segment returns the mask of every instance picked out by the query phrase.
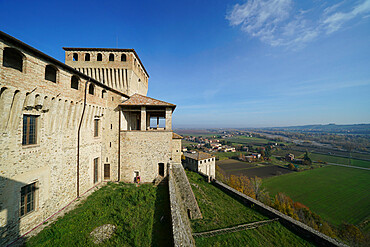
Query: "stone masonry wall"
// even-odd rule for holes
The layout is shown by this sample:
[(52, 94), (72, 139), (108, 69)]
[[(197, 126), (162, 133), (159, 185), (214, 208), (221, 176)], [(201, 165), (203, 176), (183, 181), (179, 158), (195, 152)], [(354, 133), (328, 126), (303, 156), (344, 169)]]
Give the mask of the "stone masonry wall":
[(172, 169), (174, 180), (176, 184), (179, 189), (182, 201), (185, 208), (187, 212), (190, 211), (190, 217), (193, 219), (197, 219), (202, 218), (202, 215), (195, 197), (183, 167), (180, 162), (172, 165)]
[(175, 163), (181, 163), (181, 139), (172, 139), (172, 162)]
[[(138, 61), (135, 53), (127, 51), (126, 52), (116, 51), (89, 51), (79, 50), (71, 51), (69, 50), (65, 52), (65, 60), (66, 64), (87, 75), (109, 86), (126, 94), (131, 95), (135, 93), (146, 95), (148, 90), (148, 76)], [(73, 61), (72, 57), (74, 53), (77, 53), (79, 57), (78, 61)], [(90, 53), (90, 61), (85, 61), (85, 55)], [(102, 54), (102, 61), (97, 61), (97, 54)], [(114, 54), (114, 61), (109, 61), (109, 55)], [(126, 54), (126, 61), (121, 61), (121, 55)]]
[(169, 173), (168, 180), (170, 201), (171, 217), (173, 237), (173, 242), (175, 247), (182, 246), (195, 246), (195, 242), (192, 236), (192, 232), (190, 224), (184, 204), (181, 195), (182, 191), (181, 190), (176, 183), (176, 181), (173, 174), (171, 165), (169, 165)]
[(278, 218), (280, 223), (281, 223), (286, 227), (304, 238), (309, 240), (319, 246), (346, 246), (346, 245), (331, 238), (296, 220), (256, 200), (228, 186), (219, 181), (213, 180), (214, 185), (243, 203), (249, 206), (253, 206), (257, 210), (271, 218)]
[[(142, 182), (153, 182), (159, 173), (158, 168), (158, 163), (163, 163), (165, 168), (170, 161), (171, 155), (172, 135), (172, 131), (120, 131), (121, 138), (120, 142), (121, 148), (121, 181), (128, 182), (134, 182), (134, 172), (138, 170)], [(166, 168), (164, 176), (167, 176)]]
[[(86, 78), (80, 78), (78, 90), (71, 88), (71, 78), (74, 73), (57, 64), (53, 64), (57, 69), (57, 82), (45, 80), (45, 67), (52, 62), (39, 56), (14, 43), (0, 39), (0, 189), (0, 246), (6, 244), (25, 233), (66, 205), (76, 197), (77, 171), (77, 130), (82, 116)], [(96, 83), (94, 95), (87, 94), (87, 102), (81, 128), (80, 159), (80, 194), (92, 187), (94, 183), (93, 159), (98, 157), (98, 182), (102, 181), (103, 169), (103, 161), (111, 163), (111, 180), (117, 179), (118, 137), (118, 113), (115, 107), (123, 100), (123, 96), (106, 88), (102, 88)], [(21, 217), (20, 212), (21, 187), (36, 182), (35, 210)], [(37, 116), (37, 140), (35, 145), (22, 145), (23, 121), (24, 114)], [(3, 52), (5, 47), (14, 47), (24, 55), (22, 72), (15, 69), (3, 66)], [(94, 119), (99, 119), (99, 135), (94, 138)], [(106, 95), (102, 99), (102, 91), (106, 90)]]

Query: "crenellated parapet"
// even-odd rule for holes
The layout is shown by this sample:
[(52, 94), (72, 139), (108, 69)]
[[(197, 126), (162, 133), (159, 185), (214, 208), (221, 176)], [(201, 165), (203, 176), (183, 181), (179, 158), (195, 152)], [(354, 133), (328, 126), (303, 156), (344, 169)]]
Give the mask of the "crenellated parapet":
[(65, 63), (70, 66), (110, 87), (120, 91), (126, 94), (131, 95), (138, 93), (143, 95), (147, 95), (149, 75), (134, 49), (101, 48), (70, 48), (64, 47), (65, 53)]

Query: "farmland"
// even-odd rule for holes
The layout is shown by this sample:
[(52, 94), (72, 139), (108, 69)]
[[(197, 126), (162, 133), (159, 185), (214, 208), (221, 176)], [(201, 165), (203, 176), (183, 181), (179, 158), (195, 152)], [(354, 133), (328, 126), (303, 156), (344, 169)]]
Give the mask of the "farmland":
[[(258, 221), (267, 219), (268, 218), (250, 208), (245, 206), (239, 202), (207, 182), (198, 174), (188, 171), (187, 174), (204, 219), (191, 220), (191, 226), (194, 232), (200, 232), (234, 226), (240, 224)], [(313, 245), (294, 234), (277, 222), (259, 227), (255, 229), (246, 230), (234, 233), (230, 233), (208, 238), (204, 237), (196, 238), (196, 245), (199, 246), (284, 246), (313, 246)]]
[(368, 192), (370, 185), (370, 171), (366, 171), (358, 169), (333, 166), (326, 166), (326, 167), (309, 170), (303, 172), (287, 174), (282, 176), (268, 178), (263, 181), (265, 187), (273, 194), (281, 191), (291, 197), (294, 201), (298, 201), (306, 205), (314, 212), (318, 214), (326, 220), (335, 225), (345, 222), (357, 225), (365, 220), (370, 218), (369, 212), (370, 204), (370, 198)]
[(276, 165), (271, 165), (267, 163), (249, 163), (231, 159), (225, 160), (217, 162), (217, 165), (224, 171), (226, 175), (231, 175), (242, 176), (253, 177), (257, 176), (258, 177), (263, 178), (290, 173), (293, 171)]
[(365, 161), (361, 160), (351, 159), (335, 156), (320, 154), (315, 153), (311, 153), (310, 155), (311, 159), (315, 161), (319, 160), (324, 161), (330, 163), (336, 163), (340, 164), (356, 166), (361, 167), (370, 168), (370, 161)]

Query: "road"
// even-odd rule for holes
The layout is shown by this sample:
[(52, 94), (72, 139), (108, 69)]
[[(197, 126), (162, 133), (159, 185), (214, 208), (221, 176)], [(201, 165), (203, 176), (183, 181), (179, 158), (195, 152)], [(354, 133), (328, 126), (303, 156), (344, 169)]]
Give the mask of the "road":
[(361, 167), (348, 165), (333, 163), (326, 163), (329, 165), (341, 166), (344, 167), (353, 168), (365, 170), (370, 170), (370, 168)]

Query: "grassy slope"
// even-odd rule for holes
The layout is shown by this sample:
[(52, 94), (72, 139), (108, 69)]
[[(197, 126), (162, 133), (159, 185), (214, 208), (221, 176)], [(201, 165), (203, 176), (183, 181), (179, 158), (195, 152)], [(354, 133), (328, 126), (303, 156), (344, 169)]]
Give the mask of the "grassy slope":
[[(243, 205), (212, 185), (205, 182), (201, 176), (192, 172), (187, 172), (188, 177), (202, 213), (203, 219), (190, 221), (194, 232), (199, 232), (228, 227), (240, 224), (262, 220), (267, 218), (259, 213)], [(235, 233), (221, 235), (209, 238), (196, 238), (196, 242), (197, 246), (311, 246), (311, 244), (302, 239), (285, 228), (279, 223), (275, 222), (255, 229), (243, 231)]]
[(315, 161), (319, 160), (332, 163), (336, 163), (340, 164), (356, 166), (370, 168), (370, 161), (366, 161), (351, 159), (340, 157), (328, 155), (318, 154), (314, 153), (310, 153), (309, 155), (311, 159)]
[(337, 225), (343, 222), (347, 222), (353, 224), (357, 224), (369, 217), (370, 199), (368, 192), (370, 185), (370, 172), (362, 170), (350, 168), (331, 166), (327, 167), (279, 176), (265, 179), (264, 186), (273, 194), (280, 192), (284, 192), (294, 200), (302, 203), (309, 207), (314, 212), (318, 214), (333, 224)]
[[(136, 188), (134, 185), (120, 184), (109, 184), (89, 196), (84, 203), (58, 220), (53, 224), (42, 231), (36, 236), (30, 239), (25, 246), (95, 246), (91, 240), (89, 234), (95, 228), (104, 224), (113, 224), (117, 226), (115, 234), (108, 240), (103, 243), (102, 246), (163, 246), (168, 245), (169, 237), (171, 233), (170, 224), (170, 219), (167, 214), (168, 208), (165, 206), (168, 205), (167, 188), (163, 186), (155, 188), (151, 185), (142, 185)], [(162, 215), (165, 215), (164, 223), (158, 224)], [(163, 238), (164, 233), (167, 238)]]

